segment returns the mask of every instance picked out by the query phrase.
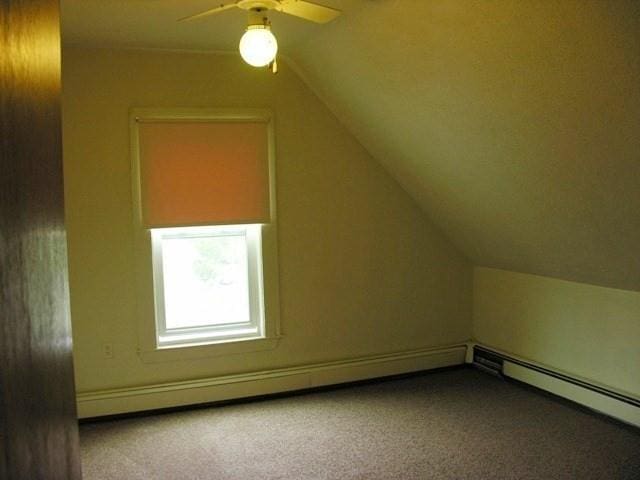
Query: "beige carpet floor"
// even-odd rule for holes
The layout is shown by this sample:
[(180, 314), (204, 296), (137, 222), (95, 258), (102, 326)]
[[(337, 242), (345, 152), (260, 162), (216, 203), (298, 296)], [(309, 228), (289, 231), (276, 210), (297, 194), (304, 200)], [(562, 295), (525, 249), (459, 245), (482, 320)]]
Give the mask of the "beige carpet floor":
[(470, 369), (457, 369), (397, 380), (288, 397), (107, 422), (89, 423), (81, 426), (81, 450), (85, 480), (190, 479), (240, 480), (303, 479), (368, 480), (391, 479), (556, 479), (640, 480), (640, 430), (625, 426), (528, 388)]

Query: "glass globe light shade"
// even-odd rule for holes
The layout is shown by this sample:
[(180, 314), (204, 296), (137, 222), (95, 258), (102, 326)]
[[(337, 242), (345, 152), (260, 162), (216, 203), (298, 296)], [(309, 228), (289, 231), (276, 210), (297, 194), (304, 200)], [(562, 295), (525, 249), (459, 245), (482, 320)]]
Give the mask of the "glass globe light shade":
[(261, 25), (251, 25), (243, 35), (240, 40), (239, 47), (240, 53), (245, 62), (255, 67), (262, 67), (267, 65), (273, 61), (276, 55), (278, 47), (276, 39), (268, 27)]

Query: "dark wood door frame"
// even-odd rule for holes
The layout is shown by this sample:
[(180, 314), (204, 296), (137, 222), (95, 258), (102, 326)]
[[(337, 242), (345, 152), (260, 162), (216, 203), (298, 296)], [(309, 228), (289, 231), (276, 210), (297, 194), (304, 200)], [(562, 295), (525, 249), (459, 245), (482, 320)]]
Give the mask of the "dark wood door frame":
[(0, 154), (0, 476), (4, 480), (23, 479), (72, 480), (81, 479), (72, 359), (72, 347), (68, 297), (66, 242), (64, 225), (60, 98), (60, 33), (58, 0), (0, 0), (0, 24), (2, 31), (0, 58), (1, 139)]

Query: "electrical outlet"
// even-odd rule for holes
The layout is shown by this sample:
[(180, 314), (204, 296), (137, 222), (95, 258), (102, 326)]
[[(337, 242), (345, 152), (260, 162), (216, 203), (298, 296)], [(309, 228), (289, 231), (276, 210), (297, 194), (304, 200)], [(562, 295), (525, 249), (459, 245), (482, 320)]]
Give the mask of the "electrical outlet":
[(103, 353), (105, 358), (113, 358), (113, 347), (111, 343), (107, 343), (103, 345)]

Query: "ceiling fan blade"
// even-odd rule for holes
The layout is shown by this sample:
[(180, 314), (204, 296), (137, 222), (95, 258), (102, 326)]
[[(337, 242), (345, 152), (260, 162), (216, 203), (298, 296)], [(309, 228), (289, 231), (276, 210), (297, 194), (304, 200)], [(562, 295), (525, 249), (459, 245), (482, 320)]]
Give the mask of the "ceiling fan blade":
[(282, 3), (277, 9), (279, 11), (308, 20), (318, 23), (326, 23), (332, 20), (341, 14), (341, 11), (333, 8), (317, 4), (304, 0), (290, 0)]
[(235, 2), (227, 4), (221, 4), (218, 6), (208, 10), (192, 15), (181, 18), (177, 21), (188, 21), (197, 19), (205, 17), (216, 14), (229, 9), (237, 6)]

